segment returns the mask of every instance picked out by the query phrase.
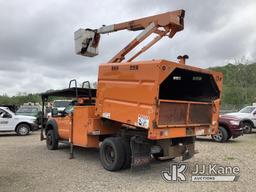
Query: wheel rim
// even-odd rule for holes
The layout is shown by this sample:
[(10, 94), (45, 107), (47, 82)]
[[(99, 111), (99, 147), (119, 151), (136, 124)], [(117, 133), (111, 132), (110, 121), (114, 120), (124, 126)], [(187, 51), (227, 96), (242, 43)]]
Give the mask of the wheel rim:
[(108, 144), (105, 148), (105, 152), (104, 153), (106, 161), (108, 164), (112, 164), (114, 162), (115, 158), (115, 153), (113, 147), (109, 145)]
[(216, 141), (221, 141), (223, 138), (222, 132), (219, 130), (217, 134), (213, 136)]
[(22, 135), (26, 135), (28, 132), (28, 128), (24, 126), (23, 126), (19, 128), (19, 133)]
[(250, 131), (250, 126), (246, 125), (243, 127), (243, 129), (245, 133), (249, 133)]
[(52, 143), (52, 137), (49, 133), (47, 136), (47, 145), (50, 145), (51, 147)]

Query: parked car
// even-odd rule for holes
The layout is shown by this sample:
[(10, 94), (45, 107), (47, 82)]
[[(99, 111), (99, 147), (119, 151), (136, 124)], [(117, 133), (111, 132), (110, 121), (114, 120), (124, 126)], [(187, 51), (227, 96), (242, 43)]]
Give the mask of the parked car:
[(241, 119), (241, 121), (243, 124), (243, 130), (245, 134), (251, 133), (253, 128), (256, 128), (256, 106), (248, 106), (235, 113), (228, 113), (224, 115), (226, 115), (234, 117)]
[(6, 107), (0, 107), (0, 130), (1, 132), (6, 131), (11, 132), (9, 131), (14, 131), (19, 135), (23, 135), (21, 136), (27, 135), (32, 131), (36, 129), (37, 129), (38, 125), (36, 123), (36, 118), (31, 116), (27, 116), (17, 115), (11, 111)]
[(214, 135), (212, 135), (212, 139), (217, 142), (225, 142), (229, 140), (231, 138), (236, 138), (242, 135), (243, 135), (243, 124), (239, 118), (227, 115), (220, 115), (219, 122), (219, 126), (218, 133)]
[(16, 112), (16, 116), (17, 115), (29, 116), (36, 117), (37, 123), (39, 125), (41, 125), (41, 119), (42, 109), (41, 105), (37, 104), (26, 103), (20, 107)]

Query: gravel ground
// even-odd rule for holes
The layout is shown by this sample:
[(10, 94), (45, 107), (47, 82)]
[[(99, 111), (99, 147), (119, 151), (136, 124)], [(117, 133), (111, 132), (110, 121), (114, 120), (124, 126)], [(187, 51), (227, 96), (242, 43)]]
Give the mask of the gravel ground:
[(68, 153), (69, 149), (67, 146), (61, 146), (61, 149), (56, 151), (48, 151), (44, 142), (39, 142), (39, 132), (35, 132), (28, 136), (22, 137), (12, 134), (0, 133), (0, 150), (1, 154), (0, 163), (0, 192), (29, 191), (33, 192), (36, 191), (48, 192), (53, 191), (132, 191), (203, 191), (254, 191), (256, 186), (256, 181), (255, 177), (256, 165), (255, 161), (256, 157), (256, 133), (243, 136), (224, 144), (216, 143), (207, 138), (202, 138), (196, 142), (196, 148), (200, 151), (195, 157), (187, 161), (190, 167), (196, 164), (194, 163), (207, 164), (212, 163), (221, 165), (240, 166), (240, 179), (236, 182), (203, 182), (169, 183), (164, 181), (161, 177), (161, 170), (168, 170), (169, 162), (161, 162), (153, 161), (150, 169), (134, 172), (130, 170), (124, 170), (117, 172), (109, 172), (103, 169), (98, 158), (98, 151), (91, 149), (75, 148), (75, 159), (72, 160), (68, 159), (69, 155)]

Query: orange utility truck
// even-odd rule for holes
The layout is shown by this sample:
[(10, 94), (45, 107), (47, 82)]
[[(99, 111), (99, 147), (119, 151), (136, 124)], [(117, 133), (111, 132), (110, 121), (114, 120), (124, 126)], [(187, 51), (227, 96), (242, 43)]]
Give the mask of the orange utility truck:
[[(82, 87), (70, 86), (66, 89), (42, 94), (44, 104), (50, 96), (56, 96), (76, 98), (61, 114), (53, 110), (52, 114), (41, 134), (41, 139), (46, 139), (48, 149), (52, 150), (57, 149), (59, 142), (65, 141), (70, 143), (71, 158), (73, 154), (73, 146), (79, 146), (87, 148), (99, 148), (101, 162), (104, 168), (110, 171), (114, 171), (124, 168), (148, 165), (152, 157), (161, 160), (183, 157), (183, 161), (190, 158), (195, 154), (195, 137), (199, 135), (208, 135), (216, 133), (218, 126), (218, 121), (220, 106), (220, 99), (222, 87), (222, 74), (220, 73), (185, 65), (188, 56), (178, 56), (178, 62), (163, 60), (132, 61), (138, 56), (164, 37), (172, 38), (177, 32), (183, 30), (184, 24), (183, 20), (185, 13), (184, 9), (112, 25), (102, 27), (98, 29), (80, 29), (75, 32), (75, 50), (77, 54), (89, 57), (98, 56), (98, 47), (101, 34), (111, 33), (122, 30), (138, 31), (144, 30), (108, 62), (99, 65), (97, 89), (91, 88), (89, 82), (85, 82)], [(155, 35), (151, 41), (130, 58), (124, 61), (127, 54), (150, 35)]]

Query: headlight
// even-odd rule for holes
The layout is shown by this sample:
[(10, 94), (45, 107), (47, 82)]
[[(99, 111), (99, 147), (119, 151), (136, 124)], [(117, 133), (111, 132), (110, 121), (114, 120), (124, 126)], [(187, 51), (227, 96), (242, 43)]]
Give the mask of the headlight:
[(230, 123), (233, 125), (239, 125), (240, 123), (240, 121), (231, 120)]

